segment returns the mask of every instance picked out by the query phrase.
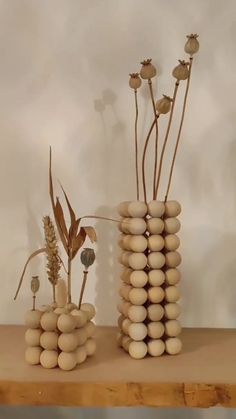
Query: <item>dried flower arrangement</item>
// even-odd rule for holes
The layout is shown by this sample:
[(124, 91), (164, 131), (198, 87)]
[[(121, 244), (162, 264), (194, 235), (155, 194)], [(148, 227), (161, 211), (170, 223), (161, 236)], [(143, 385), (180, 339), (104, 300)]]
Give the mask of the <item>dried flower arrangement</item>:
[[(81, 220), (87, 217), (77, 217), (64, 190), (61, 185), (70, 215), (70, 226), (67, 228), (63, 209), (58, 197), (55, 201), (52, 176), (52, 157), (50, 148), (49, 179), (49, 186), (50, 198), (54, 216), (56, 229), (49, 215), (43, 218), (43, 224), (45, 240), (45, 245), (31, 254), (24, 267), (14, 299), (18, 296), (25, 274), (27, 266), (32, 259), (41, 253), (45, 253), (47, 258), (46, 269), (48, 279), (52, 286), (52, 303), (36, 309), (36, 297), (40, 284), (38, 276), (33, 276), (31, 282), (31, 290), (33, 294), (33, 309), (27, 312), (25, 321), (27, 328), (25, 339), (27, 346), (25, 357), (27, 362), (32, 365), (40, 364), (45, 368), (53, 368), (57, 366), (64, 370), (71, 370), (77, 365), (83, 363), (87, 357), (93, 355), (96, 349), (96, 344), (94, 339), (95, 325), (92, 320), (95, 315), (95, 309), (93, 305), (88, 303), (83, 303), (83, 297), (88, 275), (89, 267), (95, 262), (95, 251), (91, 248), (84, 248), (80, 255), (81, 263), (84, 267), (84, 274), (78, 304), (72, 301), (71, 279), (72, 273), (72, 263), (87, 238), (93, 243), (97, 240), (95, 229), (91, 226), (80, 226)], [(66, 255), (67, 263), (65, 264), (60, 254), (59, 244), (57, 238), (57, 232)], [(61, 268), (66, 272), (67, 281), (62, 279)], [(96, 218), (91, 215), (87, 218)]]
[[(182, 345), (179, 335), (181, 331), (181, 325), (177, 319), (180, 313), (180, 308), (177, 302), (180, 297), (179, 291), (176, 285), (180, 279), (180, 272), (177, 268), (181, 262), (181, 256), (177, 250), (180, 244), (179, 238), (176, 234), (180, 228), (180, 222), (176, 217), (181, 213), (181, 205), (176, 201), (168, 201), (175, 162), (182, 131), (186, 108), (194, 55), (199, 50), (198, 34), (187, 35), (187, 40), (184, 49), (189, 56), (189, 61), (179, 60), (179, 64), (175, 67), (172, 73), (175, 80), (174, 90), (171, 97), (166, 95), (155, 102), (152, 80), (158, 73), (150, 58), (141, 62), (142, 66), (139, 73), (130, 73), (129, 85), (134, 92), (135, 106), (134, 140), (135, 156), (136, 201), (128, 201), (121, 203), (118, 207), (119, 214), (122, 218), (119, 227), (121, 234), (119, 245), (122, 250), (119, 260), (124, 267), (121, 277), (123, 284), (120, 289), (120, 295), (122, 299), (118, 305), (120, 316), (118, 322), (120, 330), (118, 341), (120, 346), (135, 359), (141, 359), (148, 354), (152, 356), (159, 356), (166, 352), (174, 355), (181, 351)], [(139, 152), (138, 135), (138, 119), (139, 115), (138, 98), (138, 90), (142, 84), (142, 80), (147, 80), (148, 84), (153, 115), (153, 121), (148, 131), (141, 157), (141, 170), (143, 197), (143, 202), (140, 198)], [(180, 84), (185, 84), (185, 90), (179, 126), (168, 176), (164, 200), (157, 200), (159, 191), (164, 159), (177, 102), (177, 96)], [(148, 203), (148, 192), (146, 177), (146, 163), (148, 148), (154, 130), (154, 160), (151, 193), (152, 200)], [(165, 114), (169, 114), (166, 130), (159, 155), (159, 122)]]

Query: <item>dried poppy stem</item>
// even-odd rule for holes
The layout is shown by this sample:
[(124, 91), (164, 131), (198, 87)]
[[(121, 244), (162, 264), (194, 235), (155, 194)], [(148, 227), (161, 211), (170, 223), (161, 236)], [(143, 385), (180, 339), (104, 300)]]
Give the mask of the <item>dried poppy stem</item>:
[(135, 118), (135, 162), (136, 180), (136, 195), (138, 201), (139, 199), (139, 181), (138, 162), (138, 106), (137, 93), (137, 89), (134, 90), (135, 100), (135, 109), (136, 113)]
[[(156, 117), (155, 119), (155, 138), (154, 157), (154, 163), (153, 182), (153, 200), (154, 198), (155, 194), (155, 190), (156, 174), (157, 170), (158, 152), (158, 121)], [(151, 79), (148, 80), (150, 94), (153, 108), (154, 116), (156, 116), (155, 102), (154, 97), (152, 83)]]
[(80, 310), (82, 302), (85, 288), (87, 280), (88, 272), (86, 269), (83, 273), (84, 273), (82, 285), (80, 293), (80, 295), (78, 307)]
[(161, 173), (163, 164), (163, 160), (167, 142), (168, 140), (170, 129), (172, 121), (176, 98), (179, 85), (179, 84), (178, 80), (175, 84), (175, 87), (173, 96), (172, 105), (169, 117), (169, 119), (166, 132), (160, 157), (160, 162), (158, 171), (157, 176), (156, 184), (155, 189), (154, 199), (157, 199), (157, 195), (160, 182)]
[(159, 114), (158, 116), (157, 114), (153, 122), (152, 123), (147, 136), (144, 147), (142, 159), (142, 180), (143, 186), (144, 200), (147, 204), (147, 196), (146, 185), (145, 168), (145, 162), (147, 149), (151, 134), (155, 125), (157, 117), (158, 118), (159, 118)]
[(190, 57), (189, 72), (189, 76), (187, 81), (184, 99), (182, 112), (180, 124), (178, 133), (172, 161), (169, 175), (167, 188), (165, 196), (165, 202), (167, 201), (172, 179), (173, 171), (177, 153), (183, 124), (184, 120), (185, 113), (187, 101), (188, 92), (189, 90), (190, 80), (192, 67), (193, 57)]

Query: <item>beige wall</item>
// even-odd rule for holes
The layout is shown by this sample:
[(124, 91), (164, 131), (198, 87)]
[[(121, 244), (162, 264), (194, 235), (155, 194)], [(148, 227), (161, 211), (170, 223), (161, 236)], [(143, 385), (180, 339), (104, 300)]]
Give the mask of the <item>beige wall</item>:
[[(159, 70), (159, 94), (172, 92), (173, 82), (170, 73), (178, 58), (184, 58), (183, 47), (186, 33), (196, 32), (200, 34), (201, 48), (195, 63), (181, 150), (178, 157), (171, 197), (179, 199), (183, 206), (181, 235), (183, 260), (182, 268), (183, 320), (184, 325), (235, 326), (236, 271), (235, 258), (236, 230), (235, 216), (236, 210), (235, 163), (236, 159), (235, 130), (235, 1), (154, 0), (136, 1), (93, 0), (87, 1), (49, 0), (6, 0), (0, 2), (0, 103), (1, 109), (0, 132), (1, 174), (0, 179), (1, 201), (1, 240), (0, 265), (2, 282), (0, 322), (21, 323), (25, 309), (30, 303), (30, 294), (26, 288), (16, 303), (11, 303), (22, 266), (28, 254), (42, 243), (41, 217), (50, 211), (47, 180), (48, 151), (50, 143), (53, 147), (55, 179), (61, 179), (79, 214), (93, 213), (107, 215), (115, 215), (114, 207), (120, 200), (133, 198), (133, 97), (127, 83), (128, 73), (139, 68), (138, 63), (144, 57), (152, 57)], [(97, 264), (91, 274), (86, 298), (95, 302), (99, 310), (98, 319), (100, 323), (114, 323), (116, 317), (115, 298), (119, 266), (116, 262), (116, 226), (98, 221), (99, 242), (97, 248)], [(51, 292), (42, 273), (43, 263), (41, 258), (30, 267), (29, 274), (38, 272), (42, 278), (41, 301), (45, 302)], [(144, 116), (141, 122), (141, 129), (146, 130), (149, 119), (145, 88), (140, 101)], [(77, 296), (81, 275), (80, 268), (74, 267), (74, 289)], [(98, 113), (95, 104), (100, 99), (105, 105), (104, 112)]]

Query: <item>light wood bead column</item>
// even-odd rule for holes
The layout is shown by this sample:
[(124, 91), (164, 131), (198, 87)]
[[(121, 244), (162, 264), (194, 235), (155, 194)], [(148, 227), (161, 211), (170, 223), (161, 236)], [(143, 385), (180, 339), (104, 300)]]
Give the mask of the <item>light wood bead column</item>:
[(122, 284), (119, 291), (121, 299), (118, 305), (119, 316), (118, 323), (120, 331), (117, 343), (135, 359), (141, 359), (148, 355), (156, 357), (166, 353), (173, 355), (181, 351), (182, 345), (179, 335), (182, 327), (177, 319), (180, 314), (180, 307), (178, 303), (180, 295), (177, 285), (180, 279), (180, 273), (177, 268), (181, 262), (181, 257), (178, 250), (180, 243), (177, 233), (180, 228), (180, 223), (177, 217), (181, 211), (181, 205), (175, 201), (169, 201), (165, 203), (158, 201), (152, 201), (148, 204), (139, 201), (121, 203), (118, 208), (119, 214), (122, 218), (119, 224), (119, 229), (121, 233), (119, 240), (119, 246), (121, 250), (119, 261), (123, 267), (121, 275)]

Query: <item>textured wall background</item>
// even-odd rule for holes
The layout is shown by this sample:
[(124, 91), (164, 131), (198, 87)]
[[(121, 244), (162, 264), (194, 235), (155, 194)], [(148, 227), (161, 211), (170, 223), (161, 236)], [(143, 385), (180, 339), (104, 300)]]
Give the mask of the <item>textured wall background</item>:
[[(88, 0), (1, 0), (0, 5), (0, 106), (1, 110), (0, 129), (0, 185), (1, 197), (0, 220), (1, 241), (0, 266), (2, 289), (0, 296), (0, 323), (22, 323), (25, 309), (30, 303), (30, 293), (24, 290), (17, 302), (13, 304), (12, 299), (22, 266), (28, 254), (43, 243), (41, 217), (50, 211), (47, 173), (49, 144), (53, 146), (55, 179), (61, 180), (79, 214), (115, 215), (114, 207), (119, 201), (132, 198), (134, 187), (133, 170), (133, 97), (127, 83), (128, 73), (139, 68), (138, 64), (142, 58), (152, 57), (159, 70), (159, 95), (163, 93), (171, 94), (173, 83), (171, 72), (178, 58), (184, 58), (183, 48), (186, 33), (196, 32), (200, 34), (201, 49), (195, 62), (185, 126), (170, 197), (180, 200), (183, 206), (181, 235), (183, 260), (182, 268), (183, 324), (188, 325), (235, 327), (236, 270), (235, 259), (236, 233), (236, 188), (235, 97), (235, 63), (236, 8), (234, 0), (168, 0)], [(86, 296), (88, 300), (94, 301), (99, 312), (96, 320), (101, 324), (114, 324), (116, 319), (116, 290), (119, 267), (117, 263), (116, 228), (112, 223), (95, 222), (99, 237), (97, 252), (97, 263), (91, 274)], [(43, 260), (39, 259), (29, 268), (29, 274), (39, 273), (43, 282), (40, 298), (43, 303), (49, 298), (50, 290), (42, 274)], [(146, 93), (144, 88), (141, 103), (144, 114), (140, 129), (145, 130), (150, 119)], [(159, 417), (190, 417), (190, 412), (172, 412), (165, 410)], [(59, 410), (50, 413), (50, 417), (73, 417), (75, 411)], [(81, 270), (74, 266), (74, 291), (78, 293)], [(9, 410), (9, 417), (27, 417), (27, 411)], [(191, 411), (191, 418), (211, 417), (211, 413)], [(108, 411), (97, 412), (98, 417), (105, 418), (122, 414)], [(232, 418), (234, 413), (218, 411), (220, 418)], [(79, 417), (90, 417), (91, 411), (81, 412)], [(138, 416), (134, 411), (129, 411), (129, 417)], [(98, 104), (105, 106), (103, 111), (98, 111)], [(156, 411), (149, 411), (149, 417), (156, 415)]]

